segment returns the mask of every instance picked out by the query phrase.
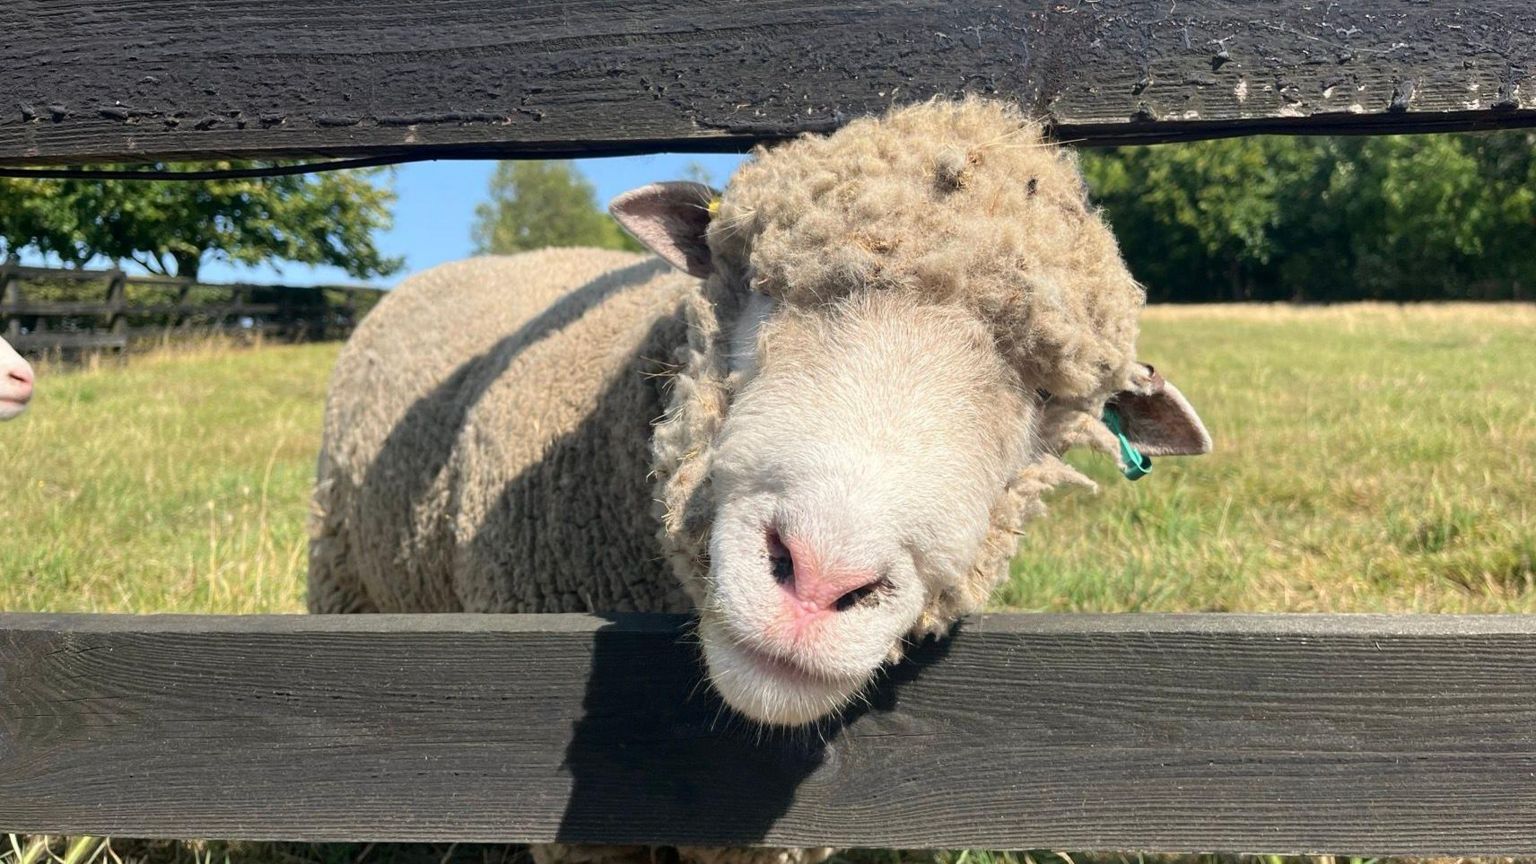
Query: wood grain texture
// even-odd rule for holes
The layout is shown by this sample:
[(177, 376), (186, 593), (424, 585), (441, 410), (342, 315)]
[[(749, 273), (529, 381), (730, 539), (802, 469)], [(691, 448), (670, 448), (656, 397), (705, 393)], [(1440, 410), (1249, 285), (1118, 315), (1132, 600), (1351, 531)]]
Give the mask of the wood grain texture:
[(923, 647), (844, 720), (801, 732), (760, 732), (730, 718), (698, 680), (698, 662), (682, 619), (659, 616), (314, 616), (181, 617), (0, 615), (0, 831), (325, 840), (577, 841), (666, 843), (1440, 854), (1536, 854), (1536, 617), (989, 615), (968, 622), (952, 640)]
[(1486, 0), (1457, 4), (1401, 0), (1296, 3), (1291, 0), (857, 0), (842, 3), (716, 0), (581, 0), (508, 3), (492, 0), (8, 0), (0, 15), (0, 165), (183, 157), (352, 155), (525, 156), (729, 149), (838, 125), (851, 117), (938, 94), (977, 92), (1009, 97), (1053, 120), (1063, 139), (1102, 143), (1171, 140), (1259, 132), (1386, 132), (1506, 127), (1536, 124), (1536, 5), (1524, 0)]

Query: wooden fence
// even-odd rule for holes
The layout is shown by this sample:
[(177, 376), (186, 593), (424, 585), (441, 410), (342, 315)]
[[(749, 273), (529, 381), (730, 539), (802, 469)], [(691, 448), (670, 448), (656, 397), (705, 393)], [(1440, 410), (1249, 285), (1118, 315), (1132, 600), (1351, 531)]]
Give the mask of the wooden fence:
[(28, 267), (5, 261), (0, 264), (0, 333), (19, 350), (30, 352), (124, 349), (134, 340), (194, 332), (253, 334), (293, 341), (345, 338), (382, 294), (381, 289), (359, 286), (294, 286), (201, 283), (191, 279), (156, 276), (130, 276), (120, 271)]
[[(1536, 854), (1536, 626), (1531, 618), (1291, 616), (982, 616), (893, 673), (869, 706), (822, 730), (762, 734), (730, 720), (697, 684), (698, 660), (670, 617), (472, 616), (198, 618), (10, 615), (0, 618), (0, 829), (151, 836), (1033, 847), (1442, 854)], [(1536, 124), (1536, 6), (1523, 0), (1323, 2), (1195, 0), (853, 0), (843, 4), (714, 0), (508, 4), (488, 0), (374, 0), (363, 5), (251, 0), (169, 5), (145, 0), (62, 0), (0, 5), (0, 166), (223, 157), (517, 157), (735, 148), (833, 126), (886, 105), (965, 91), (1000, 94), (1041, 113), (1063, 138), (1104, 145), (1258, 133), (1391, 132), (1504, 128)]]
[(680, 619), (666, 616), (90, 616), (0, 615), (1, 827), (35, 832), (324, 840), (463, 840), (1099, 849), (1318, 851), (1417, 854), (1536, 854), (1536, 616), (1003, 615), (974, 618), (951, 640), (924, 647), (843, 721), (796, 733), (764, 732), (732, 719), (699, 681), (700, 667)]

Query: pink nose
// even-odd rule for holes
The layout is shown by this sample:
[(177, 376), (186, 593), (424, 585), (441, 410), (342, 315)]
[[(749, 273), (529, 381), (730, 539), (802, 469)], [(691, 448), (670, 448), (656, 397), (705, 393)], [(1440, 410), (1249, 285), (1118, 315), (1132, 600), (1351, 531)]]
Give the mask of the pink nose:
[(851, 609), (872, 598), (885, 581), (874, 569), (840, 566), (818, 554), (816, 550), (790, 537), (780, 538), (775, 534), (769, 534), (769, 551), (775, 578), (784, 590), (786, 602), (798, 617), (819, 616), (824, 613)]
[(34, 379), (34, 373), (28, 364), (22, 362), (6, 370), (7, 379), (16, 387), (20, 395), (19, 399), (25, 400), (31, 395)]

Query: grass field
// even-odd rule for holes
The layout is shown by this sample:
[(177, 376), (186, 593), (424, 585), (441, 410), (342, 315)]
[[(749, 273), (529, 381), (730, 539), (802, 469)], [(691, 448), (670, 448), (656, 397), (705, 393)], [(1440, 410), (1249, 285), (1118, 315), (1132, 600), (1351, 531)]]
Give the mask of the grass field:
[(1140, 353), (1178, 384), (1200, 411), (1215, 439), (1215, 453), (1198, 459), (1161, 459), (1152, 475), (1133, 484), (1120, 479), (1104, 458), (1074, 459), (1102, 484), (1097, 497), (1067, 493), (1025, 539), (999, 604), (1010, 608), (1060, 610), (1420, 611), (1425, 612), (1536, 611), (1536, 375), (1536, 305), (1349, 306), (1321, 308), (1153, 307), (1146, 315)]
[[(1217, 452), (1199, 459), (1160, 459), (1152, 475), (1133, 484), (1119, 478), (1105, 458), (1084, 453), (1073, 460), (1102, 483), (1098, 495), (1072, 490), (1057, 496), (1049, 518), (1030, 526), (999, 607), (1034, 610), (1267, 610), (1536, 611), (1536, 317), (1536, 306), (1154, 307), (1147, 314), (1141, 352), (1189, 394), (1214, 434)], [(337, 346), (307, 345), (240, 350), (203, 346), (70, 372), (44, 368), (33, 411), (0, 429), (0, 608), (15, 610), (258, 612), (302, 609), (306, 511), (325, 385)]]
[(41, 368), (33, 406), (22, 418), (0, 427), (0, 473), (6, 487), (0, 508), (0, 608), (11, 610), (255, 612), (302, 610), (308, 485), (312, 482), (326, 380), (337, 349), (335, 345), (284, 346), (242, 350), (208, 345), (135, 357), (126, 366), (110, 361), (80, 372)]
[[(1536, 306), (1352, 306), (1320, 308), (1156, 307), (1146, 314), (1142, 354), (1179, 385), (1198, 407), (1215, 437), (1217, 452), (1201, 459), (1161, 459), (1150, 477), (1129, 484), (1100, 456), (1073, 459), (1102, 484), (1097, 496), (1070, 490), (1056, 499), (1049, 518), (1030, 527), (998, 606), (1034, 610), (1133, 610), (1536, 611), (1536, 312)], [(252, 612), (302, 610), (306, 511), (325, 385), (336, 345), (231, 350), (210, 345), (76, 371), (43, 368), (35, 408), (20, 420), (0, 427), (0, 610)], [(154, 860), (355, 861), (397, 861), (402, 853), (358, 847), (160, 846)], [(861, 852), (858, 864), (994, 864), (986, 853), (944, 853), (933, 857)], [(489, 850), (425, 850), (419, 860), (480, 860)]]

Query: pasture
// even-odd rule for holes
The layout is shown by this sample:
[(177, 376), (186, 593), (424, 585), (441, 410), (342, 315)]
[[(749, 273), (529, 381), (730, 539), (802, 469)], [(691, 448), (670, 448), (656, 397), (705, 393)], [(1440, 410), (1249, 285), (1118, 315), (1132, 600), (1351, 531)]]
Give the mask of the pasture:
[[(1031, 526), (996, 606), (1001, 609), (1067, 611), (1536, 611), (1536, 385), (1524, 372), (1536, 363), (1536, 307), (1351, 305), (1334, 307), (1153, 307), (1144, 315), (1143, 352), (1192, 398), (1215, 434), (1217, 452), (1199, 460), (1161, 459), (1150, 477), (1129, 484), (1103, 458), (1084, 453), (1073, 460), (1102, 485), (1097, 495), (1070, 489), (1055, 496), (1050, 517)], [(69, 370), (44, 365), (33, 411), (0, 429), (0, 525), (0, 609), (61, 611), (294, 612), (303, 608), (307, 502), (326, 380), (338, 346), (319, 344), (237, 349), (212, 342)], [(116, 842), (101, 854), (150, 861), (500, 861), (507, 853), (499, 848), (139, 843)], [(856, 863), (1083, 861), (1084, 856), (855, 852), (845, 857)]]
[[(997, 608), (1056, 611), (1536, 611), (1536, 384), (1526, 372), (1536, 363), (1536, 307), (1525, 305), (1346, 305), (1331, 307), (1153, 307), (1146, 312), (1141, 351), (1191, 397), (1216, 437), (1216, 453), (1196, 460), (1160, 459), (1150, 478), (1128, 483), (1095, 453), (1072, 458), (1102, 486), (1097, 495), (1069, 489), (1054, 496), (1050, 517), (1030, 525)], [(307, 502), (326, 380), (338, 346), (325, 344), (232, 349), (214, 343), (71, 370), (43, 367), (33, 411), (0, 429), (0, 525), (0, 607), (8, 610), (255, 613), (302, 610)]]

